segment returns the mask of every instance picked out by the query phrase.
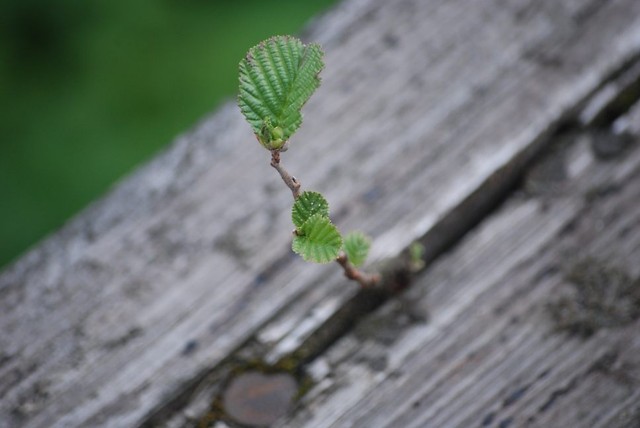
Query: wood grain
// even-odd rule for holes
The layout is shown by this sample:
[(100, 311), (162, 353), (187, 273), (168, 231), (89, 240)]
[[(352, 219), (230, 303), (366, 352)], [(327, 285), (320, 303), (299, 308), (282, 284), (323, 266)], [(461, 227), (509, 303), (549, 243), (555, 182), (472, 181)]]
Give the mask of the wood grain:
[[(553, 156), (561, 158), (566, 178), (555, 181), (554, 192), (539, 194), (517, 193), (507, 204), (466, 237), (454, 251), (431, 266), (403, 298), (388, 303), (313, 364), (327, 368), (295, 418), (281, 426), (338, 427), (348, 426), (405, 427), (445, 426), (450, 427), (484, 426), (489, 427), (633, 427), (640, 421), (640, 291), (640, 227), (640, 134), (636, 134), (633, 150), (614, 160), (603, 161), (593, 157), (588, 134), (574, 138), (570, 146)], [(611, 325), (579, 305), (575, 316), (586, 316), (595, 331), (588, 336), (573, 334), (554, 321), (549, 308), (564, 298), (575, 301), (587, 279), (594, 281), (606, 314), (614, 313), (629, 304), (635, 305), (635, 319)], [(628, 295), (610, 293), (619, 274), (634, 282), (635, 299)]]
[[(228, 104), (176, 141), (171, 147), (0, 274), (0, 427), (36, 427), (137, 426), (183, 391), (184, 386), (208, 373), (252, 337), (267, 337), (276, 354), (295, 347), (301, 337), (320, 324), (355, 292), (333, 268), (306, 265), (290, 254), (290, 196), (270, 167), (268, 154), (258, 146), (235, 106)], [(305, 36), (324, 45), (327, 65), (320, 90), (305, 108), (305, 123), (282, 160), (307, 189), (323, 191), (331, 203), (335, 222), (344, 230), (361, 229), (374, 236), (374, 260), (395, 255), (412, 241), (448, 221), (462, 202), (497, 178), (501, 186), (518, 177), (522, 166), (545, 146), (546, 136), (614, 73), (640, 52), (640, 3), (634, 0), (492, 1), (470, 3), (460, 0), (414, 1), (348, 0), (318, 20)]]

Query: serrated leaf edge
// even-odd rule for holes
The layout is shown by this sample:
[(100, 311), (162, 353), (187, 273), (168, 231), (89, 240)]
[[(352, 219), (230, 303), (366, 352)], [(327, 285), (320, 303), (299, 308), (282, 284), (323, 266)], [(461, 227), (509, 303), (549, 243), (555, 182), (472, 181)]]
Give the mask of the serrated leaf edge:
[[(329, 217), (329, 206), (328, 202), (321, 193), (313, 191), (304, 191), (295, 201), (292, 207), (291, 215), (292, 221), (296, 228), (301, 228), (308, 219), (315, 214), (320, 214), (325, 217)], [(314, 201), (310, 201), (311, 198), (316, 198), (320, 207), (314, 207)]]
[[(241, 111), (253, 129), (260, 142), (268, 149), (279, 149), (302, 124), (302, 116), (300, 110), (320, 84), (319, 72), (324, 68), (322, 48), (316, 44), (305, 45), (297, 38), (290, 36), (274, 36), (250, 48), (246, 56), (240, 61), (239, 68), (240, 73), (238, 103)], [(278, 142), (277, 147), (272, 147), (272, 137), (264, 133), (264, 128), (268, 117), (273, 127), (279, 126), (283, 131), (283, 138)], [(288, 74), (291, 79), (286, 86), (286, 78)]]
[[(336, 226), (331, 222), (329, 218), (318, 214), (314, 214), (302, 225), (299, 231), (294, 238), (292, 245), (293, 251), (300, 255), (306, 261), (313, 262), (322, 264), (331, 262), (337, 257), (342, 247), (342, 237)], [(332, 243), (317, 245), (324, 248), (331, 247), (336, 251), (329, 250), (331, 254), (318, 254), (317, 251), (314, 255), (302, 248), (305, 242), (313, 244), (310, 240), (321, 241), (323, 237), (311, 236), (316, 232), (319, 225), (325, 226), (324, 237), (332, 232), (335, 232), (335, 238)], [(315, 230), (308, 230), (313, 227)], [(323, 257), (316, 257), (320, 255)]]
[[(360, 231), (353, 231), (344, 236), (343, 241), (343, 246), (342, 248), (349, 260), (355, 267), (359, 267), (365, 262), (369, 252), (371, 244), (371, 238), (362, 232)], [(349, 244), (351, 241), (359, 247), (351, 249)]]

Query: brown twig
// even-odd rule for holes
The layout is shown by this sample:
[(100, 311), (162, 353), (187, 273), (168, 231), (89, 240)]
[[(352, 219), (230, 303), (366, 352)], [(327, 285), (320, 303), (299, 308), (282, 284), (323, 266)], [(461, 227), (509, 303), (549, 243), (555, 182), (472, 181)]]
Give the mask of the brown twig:
[[(347, 256), (344, 252), (340, 252), (335, 261), (343, 268), (345, 277), (351, 280), (358, 282), (362, 288), (372, 288), (380, 282), (381, 278), (379, 274), (366, 274), (360, 271), (350, 263)], [(301, 185), (299, 181), (289, 173), (280, 163), (280, 150), (272, 150), (271, 166), (277, 170), (285, 184), (288, 186), (292, 193), (294, 200), (300, 196), (301, 190)]]
[(290, 175), (282, 166), (280, 163), (280, 150), (272, 150), (271, 153), (272, 153), (271, 166), (277, 170), (285, 184), (288, 186), (292, 193), (294, 200), (298, 198), (300, 194), (301, 185), (294, 176)]
[(339, 265), (343, 268), (345, 277), (346, 277), (359, 283), (362, 288), (373, 288), (380, 282), (381, 278), (379, 274), (366, 274), (362, 272), (352, 265), (349, 261), (347, 256), (344, 252), (340, 252), (340, 253), (336, 260)]

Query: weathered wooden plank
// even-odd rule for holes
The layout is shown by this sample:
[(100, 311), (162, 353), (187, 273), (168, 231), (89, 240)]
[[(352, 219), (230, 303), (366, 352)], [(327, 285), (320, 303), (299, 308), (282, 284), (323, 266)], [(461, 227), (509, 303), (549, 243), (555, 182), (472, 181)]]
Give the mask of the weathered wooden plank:
[[(306, 265), (288, 256), (288, 196), (233, 105), (225, 107), (161, 156), (0, 275), (0, 426), (134, 426), (178, 392), (181, 386), (214, 367), (270, 319), (283, 312), (284, 325), (296, 325), (304, 309), (330, 298), (337, 308), (351, 293), (334, 271)], [(308, 38), (323, 42), (327, 52), (323, 86), (305, 109), (307, 120), (283, 160), (308, 188), (320, 189), (328, 195), (341, 228), (359, 227), (376, 236), (375, 257), (392, 255), (440, 223), (500, 168), (520, 164), (541, 145), (541, 138), (608, 76), (640, 50), (640, 5), (633, 0), (599, 1), (495, 1), (472, 4), (460, 0), (423, 2), (348, 1), (318, 22)]]
[[(554, 151), (544, 163), (560, 170), (542, 177), (533, 172), (529, 180), (546, 179), (543, 193), (516, 195), (509, 203), (469, 235), (451, 254), (439, 260), (416, 282), (404, 298), (411, 303), (409, 312), (400, 301), (391, 301), (314, 364), (323, 367), (323, 375), (296, 417), (282, 426), (328, 427), (333, 426), (417, 427), (434, 426), (461, 427), (477, 426), (496, 427), (636, 427), (640, 410), (640, 240), (640, 133), (636, 133), (633, 150), (613, 160), (601, 161), (594, 157), (589, 138), (602, 138), (601, 134), (576, 136), (571, 146)], [(581, 319), (595, 334), (584, 337), (562, 330), (569, 320)], [(581, 293), (590, 293), (601, 306), (598, 311), (573, 304)], [(548, 306), (556, 307), (561, 300), (566, 318), (559, 325)], [(624, 281), (630, 281), (626, 294), (613, 292)], [(410, 322), (410, 313), (422, 313), (425, 320)]]

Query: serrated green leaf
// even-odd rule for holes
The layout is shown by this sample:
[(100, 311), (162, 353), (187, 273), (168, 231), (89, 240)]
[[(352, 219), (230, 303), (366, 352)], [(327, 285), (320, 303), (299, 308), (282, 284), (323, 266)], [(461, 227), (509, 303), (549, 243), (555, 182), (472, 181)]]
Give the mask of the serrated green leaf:
[(364, 263), (368, 255), (371, 243), (370, 238), (361, 232), (355, 231), (345, 236), (343, 246), (345, 252), (350, 262), (357, 267)]
[(314, 214), (298, 229), (298, 233), (294, 238), (292, 244), (293, 251), (302, 256), (304, 260), (319, 263), (327, 263), (336, 259), (342, 245), (342, 237), (337, 229), (328, 218), (320, 214)]
[(292, 208), (292, 221), (297, 228), (300, 228), (309, 218), (315, 214), (319, 214), (325, 217), (329, 217), (329, 206), (327, 201), (320, 193), (311, 191), (304, 191), (296, 200)]
[(318, 44), (305, 45), (299, 40), (290, 36), (275, 36), (251, 48), (239, 65), (240, 77), (238, 105), (260, 141), (267, 149), (276, 149), (281, 147), (299, 127), (302, 121), (301, 108), (320, 84), (319, 73), (323, 67), (323, 52)]

